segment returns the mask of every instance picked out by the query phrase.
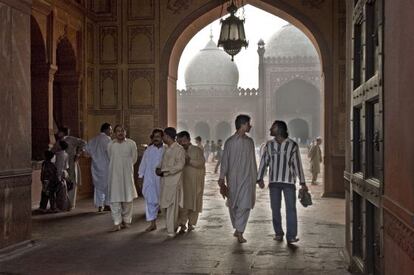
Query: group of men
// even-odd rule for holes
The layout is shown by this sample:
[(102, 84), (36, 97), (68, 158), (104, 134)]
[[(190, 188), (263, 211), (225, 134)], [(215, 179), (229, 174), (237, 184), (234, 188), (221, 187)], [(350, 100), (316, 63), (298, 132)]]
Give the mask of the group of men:
[[(145, 231), (154, 231), (157, 227), (156, 220), (161, 209), (165, 210), (168, 237), (174, 237), (179, 227), (182, 233), (193, 230), (198, 220), (198, 215), (202, 209), (202, 197), (204, 188), (205, 162), (203, 151), (197, 146), (192, 145), (189, 133), (184, 131), (177, 134), (175, 128), (169, 127), (165, 129), (154, 129), (150, 137), (151, 142), (144, 152), (138, 171), (138, 176), (143, 179), (142, 192), (145, 198), (146, 218), (149, 224)], [(95, 200), (106, 197), (97, 186), (106, 186), (101, 182), (106, 182), (107, 195), (105, 200), (110, 206), (114, 226), (111, 231), (117, 231), (130, 226), (132, 219), (133, 200), (137, 197), (137, 193), (134, 182), (133, 167), (137, 160), (137, 146), (133, 140), (126, 138), (126, 130), (121, 124), (114, 127), (114, 139), (107, 138), (102, 134), (92, 140), (87, 146), (87, 151), (92, 158), (92, 171), (95, 190)]]
[[(234, 235), (241, 244), (247, 241), (243, 236), (251, 209), (255, 206), (256, 184), (261, 188), (265, 187), (263, 179), (269, 168), (269, 180), (270, 200), (275, 240), (282, 241), (284, 237), (280, 212), (282, 192), (285, 200), (287, 225), (286, 238), (288, 243), (297, 242), (296, 179), (299, 179), (300, 188), (306, 193), (308, 189), (305, 182), (298, 143), (289, 138), (287, 126), (284, 121), (276, 120), (270, 128), (270, 135), (275, 138), (266, 143), (263, 149), (259, 168), (257, 170), (254, 140), (247, 135), (251, 128), (251, 118), (246, 115), (238, 115), (235, 121), (236, 132), (226, 140), (221, 157), (220, 174), (218, 182), (220, 193), (226, 201), (234, 231)], [(143, 179), (142, 192), (144, 196), (146, 209), (146, 218), (149, 224), (145, 231), (154, 231), (157, 227), (157, 218), (160, 210), (164, 209), (168, 236), (173, 238), (176, 234), (193, 230), (202, 209), (205, 172), (205, 155), (201, 146), (192, 144), (190, 135), (186, 130), (179, 133), (172, 127), (163, 129), (154, 129), (150, 137), (151, 142), (144, 152), (138, 171), (138, 176)], [(112, 131), (112, 126), (106, 123), (101, 127), (101, 134), (90, 141), (85, 148), (92, 158), (92, 172), (95, 189), (95, 202), (99, 207), (110, 206), (114, 227), (111, 231), (117, 231), (130, 226), (132, 219), (133, 200), (138, 196), (134, 182), (134, 165), (137, 160), (137, 146), (133, 140), (126, 138), (126, 129), (121, 125), (114, 126), (114, 139), (110, 138)]]

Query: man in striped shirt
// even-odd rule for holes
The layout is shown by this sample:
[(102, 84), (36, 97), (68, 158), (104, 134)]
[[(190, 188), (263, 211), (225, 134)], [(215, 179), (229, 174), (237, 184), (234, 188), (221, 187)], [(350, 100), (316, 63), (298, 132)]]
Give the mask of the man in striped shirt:
[(264, 188), (264, 183), (263, 178), (269, 166), (269, 186), (273, 225), (275, 233), (274, 239), (278, 241), (282, 241), (284, 236), (284, 232), (282, 228), (281, 214), (280, 210), (281, 206), (281, 195), (283, 191), (286, 208), (286, 214), (287, 230), (286, 239), (289, 244), (299, 241), (297, 237), (297, 224), (296, 201), (296, 178), (298, 178), (302, 189), (307, 190), (303, 169), (300, 156), (300, 150), (298, 144), (288, 137), (288, 131), (286, 123), (283, 121), (276, 120), (272, 125), (270, 129), (270, 135), (276, 138), (267, 142), (261, 160), (259, 168), (257, 181), (260, 188)]

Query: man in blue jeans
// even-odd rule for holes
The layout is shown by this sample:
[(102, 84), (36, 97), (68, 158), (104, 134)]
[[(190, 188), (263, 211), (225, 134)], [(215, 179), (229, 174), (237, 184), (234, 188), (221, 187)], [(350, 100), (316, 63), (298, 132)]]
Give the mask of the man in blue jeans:
[(288, 131), (286, 123), (283, 121), (276, 120), (270, 129), (270, 135), (275, 138), (267, 142), (262, 155), (258, 173), (258, 177), (257, 182), (260, 188), (264, 189), (264, 183), (263, 178), (269, 166), (269, 186), (273, 225), (275, 233), (274, 239), (278, 241), (282, 241), (284, 236), (284, 232), (282, 228), (281, 214), (280, 210), (281, 206), (281, 197), (283, 191), (286, 209), (286, 214), (287, 230), (286, 237), (288, 244), (298, 242), (297, 233), (296, 191), (296, 178), (298, 178), (302, 189), (307, 190), (303, 169), (300, 156), (300, 150), (298, 144), (288, 137)]

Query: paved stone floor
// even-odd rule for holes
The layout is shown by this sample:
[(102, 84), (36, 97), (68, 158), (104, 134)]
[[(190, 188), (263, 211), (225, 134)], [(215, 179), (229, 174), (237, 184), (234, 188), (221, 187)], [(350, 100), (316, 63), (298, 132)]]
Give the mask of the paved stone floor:
[(179, 236), (174, 239), (167, 239), (163, 216), (158, 223), (159, 230), (149, 233), (144, 233), (145, 223), (143, 199), (135, 200), (133, 226), (129, 229), (114, 233), (106, 232), (112, 227), (110, 213), (96, 213), (89, 200), (79, 202), (78, 209), (68, 213), (40, 215), (33, 216), (33, 246), (18, 252), (0, 257), (0, 274), (7, 274), (336, 274), (348, 274), (344, 257), (344, 200), (321, 198), (322, 185), (311, 187), (315, 205), (304, 209), (298, 202), (299, 234), (300, 242), (295, 246), (288, 247), (286, 242), (277, 242), (272, 239), (273, 235), (268, 193), (268, 189), (257, 190), (257, 203), (251, 214), (245, 234), (248, 243), (239, 244), (232, 235), (233, 231), (223, 199), (218, 194), (216, 181), (217, 175), (213, 174), (213, 164), (208, 163), (204, 201), (204, 208), (195, 231)]

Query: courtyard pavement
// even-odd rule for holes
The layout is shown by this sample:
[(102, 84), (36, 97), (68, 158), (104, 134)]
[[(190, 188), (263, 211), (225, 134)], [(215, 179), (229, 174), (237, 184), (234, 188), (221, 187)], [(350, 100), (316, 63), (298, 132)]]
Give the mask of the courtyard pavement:
[[(157, 230), (149, 233), (143, 232), (147, 225), (144, 214), (144, 202), (141, 197), (134, 202), (134, 217), (132, 227), (112, 234), (107, 231), (113, 226), (109, 212), (97, 213), (90, 200), (80, 201), (76, 210), (66, 213), (33, 215), (33, 242), (26, 248), (0, 255), (0, 274), (331, 274), (335, 275), (348, 274), (344, 254), (345, 224), (345, 203), (344, 199), (328, 198), (320, 198), (324, 185), (311, 186), (314, 205), (304, 209), (298, 202), (299, 235), (300, 241), (295, 245), (289, 246), (284, 242), (274, 242), (268, 189), (258, 189), (256, 205), (251, 213), (245, 234), (248, 243), (239, 244), (234, 237), (227, 209), (217, 189), (217, 174), (213, 173), (215, 163), (208, 163), (204, 196), (204, 207), (195, 231), (168, 240), (163, 215), (159, 218)], [(303, 148), (302, 160), (309, 180), (307, 159)]]

